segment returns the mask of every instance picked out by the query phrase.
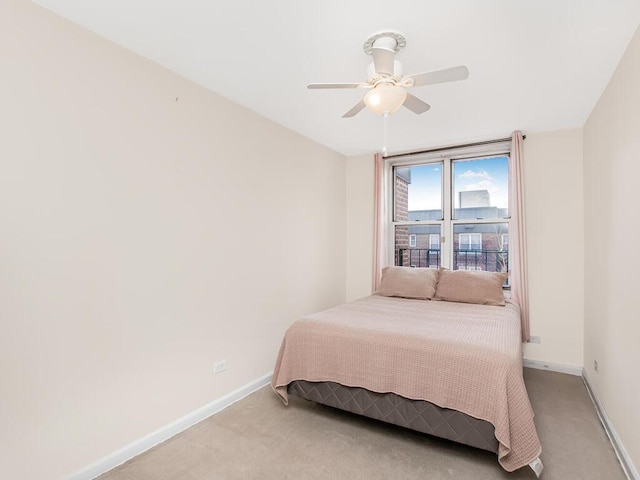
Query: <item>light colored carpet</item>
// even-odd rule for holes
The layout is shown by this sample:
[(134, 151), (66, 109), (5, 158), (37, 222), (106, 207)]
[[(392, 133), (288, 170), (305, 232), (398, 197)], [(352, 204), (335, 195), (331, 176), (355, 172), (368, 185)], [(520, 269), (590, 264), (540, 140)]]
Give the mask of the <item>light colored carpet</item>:
[[(162, 444), (101, 476), (99, 480), (233, 480), (237, 479), (320, 480), (350, 479), (385, 480), (424, 479), (435, 480), (536, 479), (528, 467), (510, 474), (502, 470), (493, 454), (371, 420), (294, 398), (286, 408), (267, 386), (266, 387)], [(545, 465), (542, 480), (624, 480), (625, 476), (598, 418), (581, 378), (552, 372), (525, 369), (525, 379), (536, 417), (536, 425), (543, 449), (542, 458)]]

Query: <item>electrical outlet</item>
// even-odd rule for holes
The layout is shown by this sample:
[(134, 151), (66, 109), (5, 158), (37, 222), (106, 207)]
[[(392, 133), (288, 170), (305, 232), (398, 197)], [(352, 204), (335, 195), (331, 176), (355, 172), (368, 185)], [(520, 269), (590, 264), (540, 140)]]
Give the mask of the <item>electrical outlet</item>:
[(597, 360), (594, 360), (594, 370), (597, 374), (598, 370), (598, 364)]
[(214, 374), (218, 374), (223, 372), (227, 370), (227, 360), (220, 360), (222, 361), (215, 362), (214, 365)]
[(539, 336), (530, 336), (529, 343), (535, 343), (540, 344), (541, 342), (541, 337)]

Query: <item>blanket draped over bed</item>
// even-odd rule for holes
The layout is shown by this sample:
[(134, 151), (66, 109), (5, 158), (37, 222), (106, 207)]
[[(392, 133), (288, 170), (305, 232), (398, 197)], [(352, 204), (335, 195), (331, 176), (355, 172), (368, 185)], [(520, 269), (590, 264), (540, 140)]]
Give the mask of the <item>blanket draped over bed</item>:
[(361, 387), (380, 394), (390, 392), (414, 400), (424, 400), (445, 408), (453, 409), (493, 424), (499, 445), (498, 459), (504, 470), (511, 471), (527, 465), (540, 455), (541, 448), (533, 420), (533, 413), (523, 380), (519, 308), (510, 302), (504, 307), (371, 296), (308, 316), (294, 323), (284, 336), (271, 385), (284, 402), (288, 404), (287, 385), (296, 379), (315, 382), (330, 381), (353, 387)]

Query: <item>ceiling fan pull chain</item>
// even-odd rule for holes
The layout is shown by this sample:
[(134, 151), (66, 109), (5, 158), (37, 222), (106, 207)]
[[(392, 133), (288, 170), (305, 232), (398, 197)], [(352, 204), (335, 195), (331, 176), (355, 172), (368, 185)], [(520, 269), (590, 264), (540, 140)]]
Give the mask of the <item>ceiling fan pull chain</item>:
[(382, 143), (382, 154), (385, 158), (388, 154), (386, 147), (387, 143), (388, 120), (389, 114), (390, 113), (386, 112), (384, 113), (383, 114), (383, 122)]

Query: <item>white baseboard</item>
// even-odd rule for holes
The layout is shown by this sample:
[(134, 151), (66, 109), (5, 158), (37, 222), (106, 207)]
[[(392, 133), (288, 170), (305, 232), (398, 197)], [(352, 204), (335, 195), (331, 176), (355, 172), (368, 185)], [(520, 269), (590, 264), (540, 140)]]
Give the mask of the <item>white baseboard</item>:
[(582, 376), (583, 372), (583, 367), (576, 366), (570, 365), (553, 363), (534, 360), (524, 359), (523, 362), (523, 366), (525, 367), (543, 370), (547, 370), (555, 372), (568, 374), (576, 376)]
[(588, 392), (596, 408), (597, 413), (618, 458), (626, 475), (629, 480), (640, 480), (640, 476), (618, 435), (615, 429), (611, 423), (597, 395), (591, 385), (587, 372), (583, 369), (582, 377)]
[(194, 411), (134, 442), (127, 445), (70, 476), (68, 480), (91, 480), (172, 437), (199, 422), (224, 409), (259, 389), (269, 384), (272, 376), (272, 372)]

